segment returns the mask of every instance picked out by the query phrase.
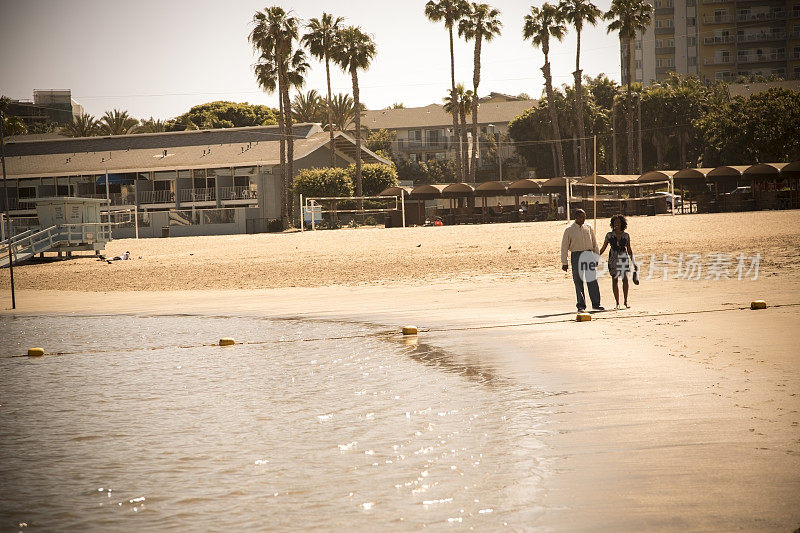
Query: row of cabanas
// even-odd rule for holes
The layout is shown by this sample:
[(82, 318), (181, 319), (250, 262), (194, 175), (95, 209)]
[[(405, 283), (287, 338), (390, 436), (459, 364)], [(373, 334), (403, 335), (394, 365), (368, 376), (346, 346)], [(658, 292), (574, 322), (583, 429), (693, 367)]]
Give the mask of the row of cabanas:
[[(709, 183), (734, 182), (738, 185), (758, 180), (771, 180), (800, 179), (800, 161), (789, 163), (766, 163), (738, 166), (723, 166), (711, 168), (691, 168), (678, 171), (653, 171), (638, 175), (619, 175), (597, 174), (596, 184), (601, 187), (650, 187), (668, 184), (678, 187), (694, 188)], [(581, 178), (522, 179), (512, 182), (492, 181), (476, 184), (460, 183), (419, 185), (415, 187), (390, 187), (381, 192), (381, 196), (403, 196), (410, 199), (423, 200), (447, 198), (514, 196), (561, 193), (567, 192), (567, 182), (580, 186), (593, 186), (596, 178), (592, 175)]]

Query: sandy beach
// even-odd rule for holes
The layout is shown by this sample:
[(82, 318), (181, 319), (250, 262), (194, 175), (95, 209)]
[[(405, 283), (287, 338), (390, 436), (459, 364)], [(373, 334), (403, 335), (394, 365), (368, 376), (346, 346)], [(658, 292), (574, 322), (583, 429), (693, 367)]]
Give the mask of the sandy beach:
[[(535, 497), (544, 511), (530, 529), (570, 531), (699, 530), (793, 531), (800, 526), (800, 246), (800, 212), (786, 211), (630, 218), (628, 230), (642, 269), (642, 284), (631, 289), (631, 309), (596, 314), (591, 322), (575, 323), (573, 282), (559, 267), (559, 245), (565, 222), (327, 231), (299, 233), (111, 241), (108, 256), (129, 250), (134, 259), (107, 264), (92, 257), (27, 264), (14, 268), (18, 309), (11, 312), (7, 271), (2, 271), (0, 304), (5, 314), (116, 314), (121, 313), (288, 317), (376, 324), (392, 332), (409, 323), (421, 329), (418, 341), (449, 353), (450, 364), (489, 370), (524, 381), (547, 393), (543, 405), (550, 417), (544, 429), (532, 430), (546, 445), (530, 453), (553, 465), (554, 474), (540, 482)], [(704, 261), (700, 279), (681, 279), (677, 260), (698, 253)], [(662, 269), (650, 270), (651, 254), (671, 260), (665, 281)], [(608, 277), (599, 281), (606, 309), (614, 306)], [(739, 253), (748, 268), (758, 254), (758, 271), (737, 272)], [(709, 266), (717, 253), (728, 254), (722, 270)], [(766, 299), (767, 310), (749, 310), (751, 300)], [(527, 487), (507, 487), (507, 498), (520, 497)], [(599, 234), (604, 236), (609, 220), (599, 219)]]

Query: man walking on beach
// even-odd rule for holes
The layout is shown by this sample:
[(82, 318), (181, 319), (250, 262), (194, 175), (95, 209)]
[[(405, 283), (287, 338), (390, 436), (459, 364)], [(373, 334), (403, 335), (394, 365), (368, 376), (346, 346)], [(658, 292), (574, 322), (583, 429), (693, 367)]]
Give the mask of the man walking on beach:
[(565, 229), (562, 240), (561, 253), (561, 262), (563, 271), (567, 271), (569, 267), (567, 261), (569, 252), (572, 268), (572, 273), (577, 299), (577, 308), (579, 312), (584, 311), (586, 307), (584, 288), (584, 280), (585, 280), (594, 310), (605, 310), (600, 304), (600, 296), (599, 287), (596, 277), (596, 268), (599, 261), (598, 247), (595, 236), (594, 230), (590, 224), (586, 223), (586, 214), (584, 210), (578, 209), (574, 212), (575, 218), (574, 222)]

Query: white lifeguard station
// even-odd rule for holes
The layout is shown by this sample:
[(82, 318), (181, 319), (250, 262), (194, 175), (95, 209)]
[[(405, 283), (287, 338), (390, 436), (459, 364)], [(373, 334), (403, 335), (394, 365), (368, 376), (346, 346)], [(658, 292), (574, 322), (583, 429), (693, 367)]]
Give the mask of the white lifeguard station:
[(69, 197), (50, 197), (24, 200), (35, 205), (40, 225), (3, 241), (0, 250), (0, 267), (9, 265), (9, 245), (11, 249), (11, 256), (15, 264), (46, 252), (57, 252), (60, 258), (64, 253), (69, 258), (74, 251), (87, 251), (94, 250), (97, 255), (104, 249), (107, 242), (111, 240), (111, 227), (109, 221), (101, 221), (101, 212), (108, 209), (109, 201), (104, 199)]

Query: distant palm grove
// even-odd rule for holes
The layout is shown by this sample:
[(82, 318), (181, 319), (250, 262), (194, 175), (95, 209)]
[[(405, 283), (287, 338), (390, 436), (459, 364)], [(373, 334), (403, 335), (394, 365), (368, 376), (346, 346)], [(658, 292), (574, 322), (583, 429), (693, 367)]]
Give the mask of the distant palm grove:
[[(669, 79), (646, 87), (632, 81), (634, 36), (652, 23), (653, 7), (644, 0), (614, 0), (605, 14), (589, 0), (563, 0), (530, 7), (527, 13), (513, 14), (523, 22), (522, 40), (543, 53), (544, 97), (509, 124), (509, 137), (501, 141), (516, 148), (512, 159), (541, 177), (592, 174), (595, 159), (599, 172), (631, 174), (650, 170), (800, 159), (800, 92), (778, 88), (748, 97), (730, 97), (725, 83), (704, 81), (697, 77), (672, 75)], [(263, 91), (278, 94), (278, 108), (221, 101), (199, 105), (170, 120), (136, 120), (123, 110), (107, 111), (99, 120), (86, 114), (63, 128), (61, 133), (72, 136), (109, 135), (277, 124), (280, 129), (283, 220), (291, 220), (293, 207), (293, 123), (304, 122), (322, 123), (334, 143), (334, 131), (352, 131), (357, 151), (364, 145), (393, 161), (401, 175), (413, 163), (392, 152), (392, 132), (362, 132), (361, 117), (365, 108), (359, 93), (359, 72), (369, 69), (379, 53), (371, 35), (360, 26), (348, 25), (343, 18), (327, 13), (303, 22), (278, 5), (255, 12), (247, 38), (258, 58), (252, 72)], [(450, 161), (433, 162), (427, 180), (475, 182), (478, 150), (468, 150), (470, 138), (495, 143), (478, 135), (482, 47), (502, 34), (501, 12), (490, 5), (462, 0), (430, 0), (424, 7), (425, 18), (443, 25), (449, 37), (449, 45), (450, 75), (443, 99), (444, 109), (451, 117), (455, 144)], [(581, 30), (606, 20), (608, 33), (617, 33), (625, 62), (624, 89), (603, 74), (591, 78), (581, 71)], [(553, 86), (550, 58), (553, 50), (570, 30), (576, 33), (575, 64), (573, 85)], [(473, 44), (471, 84), (456, 79), (453, 42), (457, 37)], [(323, 90), (303, 90), (311, 56), (325, 67), (327, 83)], [(351, 94), (331, 94), (330, 69), (337, 68), (351, 77)], [(354, 194), (363, 196), (361, 160), (356, 157), (353, 174)], [(24, 125), (9, 118), (4, 123), (7, 132), (23, 133)]]

